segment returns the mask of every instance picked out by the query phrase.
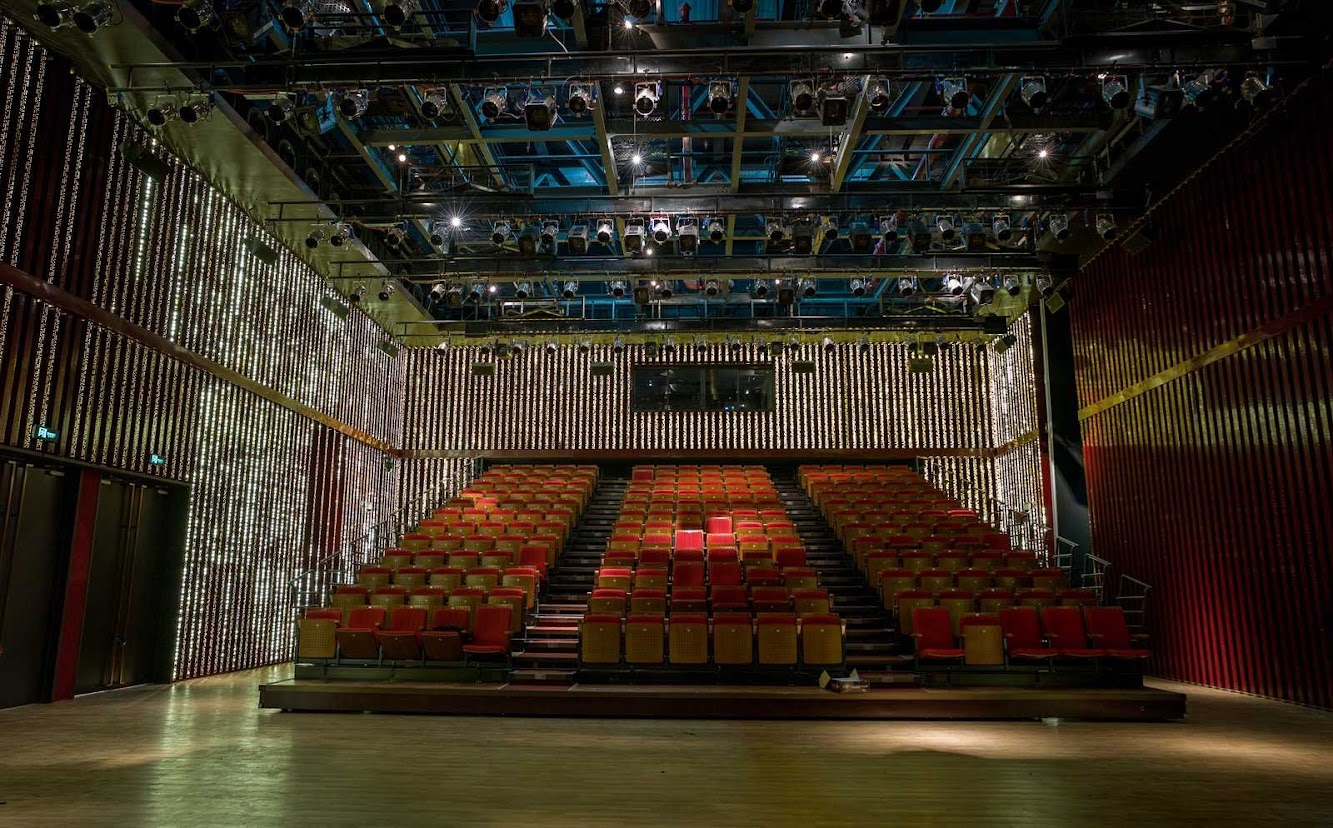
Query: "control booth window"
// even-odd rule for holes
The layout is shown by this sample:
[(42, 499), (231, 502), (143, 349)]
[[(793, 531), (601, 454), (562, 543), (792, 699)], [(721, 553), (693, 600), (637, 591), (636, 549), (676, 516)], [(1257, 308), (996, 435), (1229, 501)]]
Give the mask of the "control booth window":
[(774, 373), (772, 365), (688, 365), (634, 366), (631, 405), (633, 411), (772, 411), (774, 407)]

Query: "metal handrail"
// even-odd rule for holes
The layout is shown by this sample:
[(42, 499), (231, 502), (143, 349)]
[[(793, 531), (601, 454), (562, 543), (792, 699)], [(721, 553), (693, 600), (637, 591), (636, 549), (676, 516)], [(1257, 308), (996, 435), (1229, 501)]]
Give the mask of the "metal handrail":
[(1099, 603), (1105, 603), (1103, 596), (1106, 576), (1112, 566), (1111, 562), (1091, 554), (1086, 554), (1083, 559), (1083, 571), (1081, 575), (1081, 587), (1092, 590), (1098, 594)]
[(1124, 614), (1126, 625), (1133, 632), (1147, 632), (1149, 598), (1153, 589), (1151, 585), (1130, 576), (1121, 574), (1116, 600)]
[(1056, 541), (1055, 566), (1068, 574), (1072, 574), (1073, 561), (1079, 547), (1078, 543), (1057, 534)]

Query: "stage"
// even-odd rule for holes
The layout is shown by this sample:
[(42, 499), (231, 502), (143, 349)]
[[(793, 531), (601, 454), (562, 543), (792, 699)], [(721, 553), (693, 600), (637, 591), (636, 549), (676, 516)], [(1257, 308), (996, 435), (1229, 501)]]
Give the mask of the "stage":
[(1185, 717), (1185, 695), (1149, 688), (1068, 689), (873, 687), (866, 692), (841, 694), (813, 687), (749, 687), (693, 685), (587, 685), (554, 686), (501, 684), (293, 679), (260, 685), (260, 708), (310, 712), (367, 712), (497, 716), (697, 719), (1017, 720), (1047, 718), (1119, 721), (1165, 721)]

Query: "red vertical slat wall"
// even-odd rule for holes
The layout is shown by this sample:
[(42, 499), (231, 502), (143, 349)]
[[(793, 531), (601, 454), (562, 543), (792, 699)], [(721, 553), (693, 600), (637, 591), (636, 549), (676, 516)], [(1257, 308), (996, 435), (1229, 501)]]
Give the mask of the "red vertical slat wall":
[(1228, 152), (1167, 201), (1151, 218), (1159, 239), (1138, 256), (1108, 250), (1078, 276), (1072, 303), (1081, 406), (1090, 406), (1249, 332), (1264, 331), (1267, 338), (1084, 418), (1083, 435), (1095, 554), (1154, 587), (1149, 623), (1154, 636), (1155, 674), (1323, 707), (1333, 707), (1333, 410), (1333, 140), (1333, 85), (1326, 77), (1305, 90), (1250, 141)]

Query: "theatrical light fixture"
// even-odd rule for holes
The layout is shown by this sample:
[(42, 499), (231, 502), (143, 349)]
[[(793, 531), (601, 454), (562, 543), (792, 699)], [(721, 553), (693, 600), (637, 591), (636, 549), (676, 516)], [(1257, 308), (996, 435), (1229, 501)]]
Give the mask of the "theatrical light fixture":
[(819, 227), (820, 238), (825, 242), (834, 241), (839, 238), (839, 229), (836, 219), (832, 217), (826, 217), (821, 220)]
[(907, 234), (912, 246), (913, 251), (920, 253), (928, 250), (932, 241), (931, 229), (919, 218), (913, 217), (907, 223)]
[(702, 336), (697, 336), (694, 340), (694, 346), (697, 351), (702, 352), (707, 350), (708, 346), (708, 340)]
[(437, 120), (446, 114), (449, 110), (449, 100), (447, 94), (441, 91), (429, 91), (424, 97), (420, 106), (420, 110), (423, 117), (429, 120)]
[(646, 230), (641, 220), (634, 220), (626, 223), (622, 237), (622, 244), (626, 252), (633, 253), (643, 253)]
[(558, 352), (559, 346), (557, 342), (553, 340), (548, 340), (544, 347), (548, 355), (553, 355)]
[(846, 95), (837, 86), (828, 86), (820, 90), (819, 99), (821, 122), (822, 126), (840, 126), (845, 125), (849, 116), (849, 104)]
[(448, 291), (447, 285), (443, 282), (437, 282), (432, 287), (429, 294), (432, 303), (438, 304), (444, 302)]
[(825, 352), (832, 353), (836, 348), (836, 343), (831, 337), (825, 336), (820, 343)]
[(859, 278), (855, 278), (850, 280), (849, 286), (852, 296), (857, 297), (864, 297), (867, 292), (868, 285), (867, 281)]
[(797, 283), (802, 296), (807, 298), (816, 296), (817, 291), (817, 287), (814, 281), (810, 279), (802, 279)]
[(646, 83), (636, 83), (635, 88), (635, 99), (634, 103), (635, 111), (641, 116), (651, 115), (655, 110), (660, 97), (659, 85), (655, 82)]
[(618, 354), (624, 353), (626, 346), (623, 336), (617, 335), (613, 341), (612, 348), (613, 353)]
[(481, 113), (487, 120), (495, 120), (507, 107), (507, 91), (503, 88), (488, 88), (484, 91), (480, 109)]
[(1115, 219), (1113, 215), (1106, 213), (1097, 215), (1095, 224), (1097, 232), (1104, 240), (1111, 241), (1117, 236), (1117, 227)]
[(730, 81), (713, 81), (709, 83), (708, 103), (710, 111), (718, 116), (722, 116), (731, 109), (733, 97), (732, 92), (732, 85)]
[(641, 154), (635, 151), (632, 155), (630, 160), (632, 165), (636, 167), (640, 166), (643, 162), (643, 158)]
[(73, 23), (73, 16), (76, 8), (73, 2), (40, 2), (36, 5), (34, 17), (41, 23), (52, 30), (57, 30)]
[(853, 252), (860, 253), (867, 253), (871, 252), (872, 246), (872, 237), (869, 225), (865, 222), (858, 221), (853, 223), (849, 229), (848, 236)]
[(177, 114), (182, 123), (193, 124), (208, 116), (212, 107), (209, 97), (201, 96), (186, 101), (179, 106)]
[(818, 150), (813, 150), (810, 155), (810, 159), (812, 163), (818, 163), (822, 160), (823, 156)]
[(781, 219), (775, 219), (771, 218), (766, 220), (766, 226), (765, 230), (767, 237), (770, 242), (780, 242), (784, 240), (788, 233), (788, 228), (783, 224)]
[(295, 111), (296, 104), (290, 97), (284, 96), (276, 98), (267, 105), (266, 112), (270, 120), (277, 124), (281, 124), (287, 121)]
[(941, 96), (949, 109), (955, 112), (964, 112), (971, 101), (971, 93), (968, 87), (967, 79), (963, 77), (950, 77), (940, 80)]
[(612, 240), (614, 236), (614, 224), (608, 219), (602, 219), (597, 223), (596, 238), (599, 243), (605, 244), (609, 244)]
[(419, 0), (386, 0), (383, 7), (383, 16), (385, 21), (391, 28), (400, 29), (420, 10)]
[(677, 229), (677, 245), (679, 252), (683, 255), (694, 255), (698, 248), (699, 240), (699, 226), (694, 221), (690, 220), (681, 223)]
[(769, 283), (765, 280), (756, 280), (753, 287), (751, 294), (753, 298), (763, 299), (767, 297), (769, 292)]
[(572, 255), (581, 255), (586, 254), (588, 242), (588, 229), (586, 225), (576, 225), (571, 227), (567, 236), (567, 240), (568, 252)]
[(1205, 108), (1213, 103), (1216, 97), (1212, 81), (1212, 73), (1206, 72), (1184, 81), (1181, 86), (1181, 90), (1186, 101), (1198, 108)]
[(563, 286), (562, 291), (562, 297), (565, 299), (573, 299), (577, 293), (578, 289), (578, 283), (575, 281), (566, 281)]
[(995, 288), (985, 279), (977, 278), (972, 280), (971, 286), (969, 290), (969, 295), (973, 302), (978, 306), (990, 304), (994, 300)]
[(792, 242), (791, 252), (797, 254), (810, 254), (814, 252), (814, 225), (808, 220), (801, 220), (791, 227), (791, 234)]
[(485, 285), (478, 283), (474, 283), (469, 287), (464, 301), (469, 304), (479, 304), (483, 296), (485, 289)]
[(843, 0), (817, 0), (816, 5), (817, 10), (820, 16), (828, 20), (838, 19), (842, 16), (843, 8)]
[(384, 280), (376, 297), (382, 302), (388, 302), (394, 291), (394, 284), (389, 280)]
[(1070, 225), (1068, 215), (1063, 213), (1054, 213), (1049, 216), (1048, 224), (1051, 234), (1058, 240), (1067, 240), (1070, 235)]
[(368, 291), (367, 284), (361, 283), (356, 285), (348, 295), (349, 302), (353, 303), (357, 303), (361, 302)]
[(542, 221), (541, 226), (540, 239), (543, 245), (554, 245), (558, 238), (559, 232), (559, 223), (556, 221)]
[(282, 7), (280, 11), (280, 19), (286, 29), (291, 32), (298, 31), (303, 28), (307, 20), (312, 17), (315, 6), (314, 0), (283, 0)]
[(213, 6), (213, 0), (185, 0), (177, 9), (175, 17), (176, 21), (191, 33), (197, 32), (203, 29), (216, 27), (219, 19)]
[(657, 288), (657, 293), (660, 298), (665, 299), (670, 299), (673, 295), (674, 291), (673, 286), (673, 282), (669, 281), (662, 281)]
[(550, 11), (562, 20), (568, 21), (573, 18), (577, 11), (577, 0), (552, 0), (550, 7)]
[(434, 220), (429, 223), (429, 241), (431, 245), (438, 248), (445, 245), (447, 238), (448, 225), (443, 220)]
[(513, 19), (515, 35), (520, 38), (539, 38), (544, 37), (547, 27), (547, 0), (518, 0), (513, 5)]
[(322, 228), (315, 228), (310, 231), (305, 240), (305, 246), (309, 249), (316, 249), (324, 241), (326, 234)]
[(730, 350), (734, 352), (742, 350), (744, 346), (744, 342), (738, 337), (734, 335), (727, 336), (727, 344)]
[(152, 127), (160, 128), (180, 116), (176, 104), (170, 101), (158, 101), (145, 112), (145, 118)]
[(85, 34), (91, 35), (110, 23), (113, 15), (111, 3), (101, 0), (95, 0), (78, 7), (71, 15), (71, 20), (74, 26)]
[(625, 281), (620, 280), (616, 280), (609, 283), (608, 292), (613, 298), (624, 298), (627, 290), (627, 285)]
[(725, 238), (726, 232), (724, 223), (718, 219), (713, 219), (708, 222), (707, 228), (709, 240), (714, 243), (721, 243)]
[(370, 101), (369, 91), (365, 89), (350, 89), (342, 92), (338, 97), (338, 110), (345, 119), (354, 120), (364, 115), (368, 109)]
[(526, 256), (532, 256), (536, 254), (540, 245), (540, 231), (536, 224), (530, 223), (523, 227), (518, 236), (517, 241), (520, 254)]
[(528, 94), (524, 107), (524, 112), (527, 128), (531, 131), (547, 131), (552, 128), (556, 115), (555, 98), (548, 90), (531, 89)]
[(897, 282), (896, 288), (899, 295), (905, 297), (911, 296), (917, 291), (917, 279), (910, 277), (900, 277)]
[(483, 21), (489, 24), (495, 23), (508, 8), (508, 4), (507, 0), (479, 0), (476, 9), (477, 16)]
[(592, 340), (585, 338), (578, 341), (578, 350), (583, 353), (587, 353), (591, 351), (592, 345)]
[(886, 242), (891, 241), (897, 237), (898, 224), (896, 216), (888, 216), (881, 219), (879, 225), (880, 234)]
[(962, 233), (965, 249), (970, 252), (984, 252), (986, 242), (985, 230), (979, 221), (973, 220), (968, 220), (963, 223)]
[(730, 0), (732, 8), (737, 12), (742, 15), (748, 14), (754, 7), (754, 0)]
[(717, 296), (721, 292), (721, 287), (718, 280), (706, 280), (704, 288), (704, 292), (706, 296), (713, 297)]
[(892, 102), (890, 84), (887, 78), (878, 77), (871, 79), (866, 85), (864, 93), (870, 108), (878, 113), (887, 109)]
[(992, 230), (997, 240), (1002, 241), (1007, 241), (1011, 239), (1012, 235), (1012, 231), (1009, 216), (998, 215), (993, 217), (992, 222)]
[(1021, 284), (1017, 278), (1011, 276), (1005, 277), (1001, 280), (1000, 287), (1005, 293), (1011, 297), (1016, 297), (1020, 295), (1021, 291)]
[(1101, 97), (1109, 107), (1116, 110), (1126, 109), (1130, 103), (1130, 96), (1127, 76), (1121, 75), (1104, 75), (1102, 79)]
[(1274, 91), (1256, 72), (1250, 72), (1240, 84), (1240, 92), (1242, 99), (1257, 109), (1264, 109), (1272, 105), (1277, 96)]
[(951, 216), (941, 215), (936, 217), (936, 227), (940, 234), (941, 240), (950, 241), (955, 237), (955, 223)]
[(651, 222), (651, 230), (653, 238), (658, 244), (662, 244), (669, 240), (671, 236), (671, 229), (669, 220), (666, 218), (654, 218)]
[(813, 82), (804, 80), (791, 82), (789, 87), (793, 110), (798, 114), (808, 115), (813, 112), (816, 102)]
[(1034, 111), (1041, 111), (1049, 101), (1046, 78), (1039, 76), (1031, 76), (1020, 79), (1020, 97), (1027, 106)]
[(953, 273), (944, 278), (942, 287), (945, 293), (952, 296), (961, 296), (964, 292), (965, 287), (961, 278)]
[(336, 247), (340, 247), (346, 244), (350, 240), (352, 231), (350, 225), (344, 222), (340, 222), (334, 225), (333, 231), (329, 236), (328, 240), (330, 245)]
[(492, 243), (497, 246), (501, 246), (512, 236), (512, 229), (510, 224), (505, 221), (499, 221), (494, 224), (490, 239)]
[(407, 238), (407, 230), (401, 225), (392, 225), (385, 232), (385, 242), (391, 250), (396, 250), (401, 248), (406, 244)]
[(456, 229), (462, 227), (463, 223), (461, 216), (455, 215), (449, 219), (450, 227)]
[(567, 107), (572, 114), (577, 115), (585, 114), (589, 110), (591, 103), (591, 97), (588, 88), (581, 84), (571, 84), (567, 96)]
[(530, 282), (520, 282), (515, 284), (515, 298), (522, 300), (527, 299), (531, 295), (532, 287)]

